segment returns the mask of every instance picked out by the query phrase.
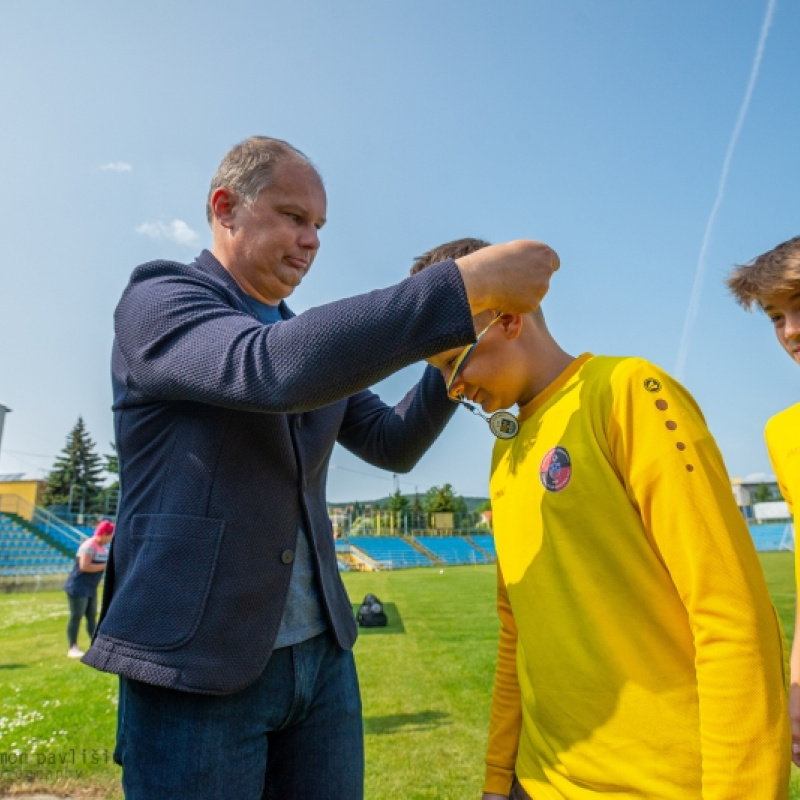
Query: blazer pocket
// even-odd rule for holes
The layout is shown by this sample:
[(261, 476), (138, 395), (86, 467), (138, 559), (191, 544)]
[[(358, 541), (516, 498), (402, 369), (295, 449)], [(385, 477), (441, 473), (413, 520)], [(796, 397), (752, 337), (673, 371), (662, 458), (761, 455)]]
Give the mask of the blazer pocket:
[(118, 574), (116, 589), (102, 631), (104, 635), (138, 645), (156, 649), (177, 648), (192, 639), (202, 619), (216, 567), (225, 524), (224, 520), (170, 514), (154, 515), (135, 515), (131, 520), (130, 559), (123, 580)]

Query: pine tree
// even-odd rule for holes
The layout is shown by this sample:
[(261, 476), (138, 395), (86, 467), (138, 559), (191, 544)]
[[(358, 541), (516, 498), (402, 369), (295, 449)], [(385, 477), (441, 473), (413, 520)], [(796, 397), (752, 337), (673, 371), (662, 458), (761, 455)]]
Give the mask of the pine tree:
[(67, 438), (66, 444), (56, 461), (46, 480), (46, 487), (43, 499), (43, 505), (68, 505), (70, 512), (93, 513), (101, 510), (103, 491), (101, 480), (103, 470), (101, 457), (95, 452), (95, 444), (89, 436), (82, 418), (81, 416)]
[(99, 503), (102, 507), (100, 510), (105, 516), (112, 516), (116, 515), (119, 501), (119, 463), (117, 451), (115, 443), (111, 442), (110, 445), (112, 449), (111, 453), (104, 454), (103, 458), (105, 462), (104, 469), (107, 474), (113, 477), (113, 481), (102, 490), (102, 494)]

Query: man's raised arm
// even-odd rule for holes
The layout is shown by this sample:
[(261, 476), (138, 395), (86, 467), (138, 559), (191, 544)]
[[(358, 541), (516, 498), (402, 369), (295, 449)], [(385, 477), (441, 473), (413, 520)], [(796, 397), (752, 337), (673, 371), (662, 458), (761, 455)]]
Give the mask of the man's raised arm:
[(548, 289), (551, 276), (560, 266), (558, 255), (546, 244), (531, 240), (518, 240), (490, 246), (456, 260), (467, 294), (473, 316), (488, 309), (520, 314), (529, 312), (537, 308)]

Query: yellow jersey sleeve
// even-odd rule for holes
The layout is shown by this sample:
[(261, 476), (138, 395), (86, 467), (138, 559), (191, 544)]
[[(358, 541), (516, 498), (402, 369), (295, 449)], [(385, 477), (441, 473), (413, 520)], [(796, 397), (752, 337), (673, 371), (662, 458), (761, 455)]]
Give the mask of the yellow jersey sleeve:
[(781, 493), (792, 514), (796, 514), (795, 503), (800, 493), (800, 403), (771, 418), (766, 425), (765, 436), (771, 464), (775, 473)]
[(681, 385), (654, 365), (639, 359), (624, 359), (611, 374), (613, 400), (608, 432), (610, 451), (630, 501), (639, 511), (646, 533), (675, 586), (687, 614), (694, 645), (699, 704), (702, 771), (702, 797), (706, 800), (746, 800), (784, 797), (788, 776), (789, 729), (785, 709), (775, 702), (777, 685), (785, 686), (781, 641), (777, 621), (749, 532), (735, 502), (723, 460), (695, 401)]
[(517, 674), (517, 630), (499, 563), (497, 567), (497, 606), (500, 624), (497, 661), (490, 717), (489, 734), (486, 758), (486, 773), (484, 785), (484, 792), (508, 795), (512, 784), (522, 722), (522, 715), (519, 684)]

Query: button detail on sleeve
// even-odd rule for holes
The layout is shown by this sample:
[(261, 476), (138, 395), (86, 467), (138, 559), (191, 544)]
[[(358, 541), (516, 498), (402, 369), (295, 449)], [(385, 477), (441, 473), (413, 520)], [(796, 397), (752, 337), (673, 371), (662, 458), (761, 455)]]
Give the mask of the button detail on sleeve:
[(285, 564), (289, 564), (293, 562), (294, 558), (294, 552), (291, 550), (284, 550), (281, 555), (281, 561)]

